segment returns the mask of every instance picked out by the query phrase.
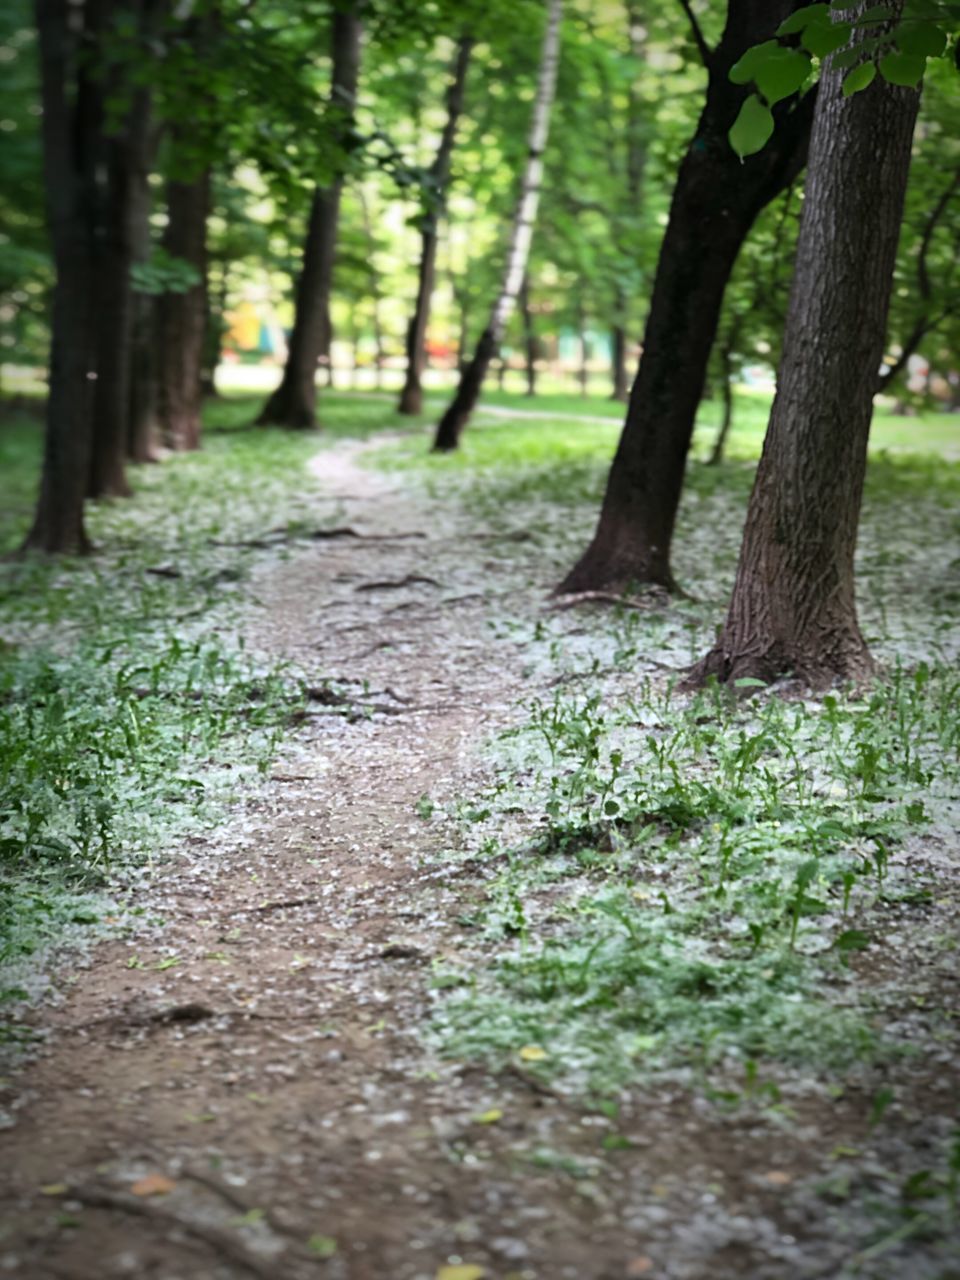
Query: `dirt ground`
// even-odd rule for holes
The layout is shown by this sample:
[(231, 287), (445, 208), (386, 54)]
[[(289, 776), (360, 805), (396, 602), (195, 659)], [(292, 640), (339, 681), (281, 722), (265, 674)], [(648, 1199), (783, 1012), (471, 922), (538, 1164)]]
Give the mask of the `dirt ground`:
[[(413, 507), (403, 484), (358, 466), (351, 445), (322, 454), (316, 463), (327, 493), (343, 502), (343, 524), (367, 536), (326, 540), (264, 560), (256, 574), (247, 643), (324, 677), (339, 677), (379, 709), (367, 720), (312, 717), (288, 744), (262, 788), (237, 805), (221, 831), (168, 851), (146, 905), (163, 921), (132, 940), (106, 942), (64, 983), (63, 1000), (36, 1015), (45, 1037), (28, 1062), (4, 1080), (0, 1101), (14, 1122), (0, 1137), (5, 1232), (0, 1239), (0, 1272), (32, 1280), (217, 1280), (248, 1276), (350, 1280), (583, 1280), (837, 1277), (850, 1262), (842, 1209), (804, 1189), (832, 1152), (870, 1143), (868, 1091), (799, 1098), (789, 1120), (759, 1109), (723, 1110), (687, 1090), (634, 1090), (615, 1124), (624, 1145), (603, 1146), (612, 1122), (514, 1066), (498, 1073), (434, 1056), (421, 1033), (429, 1015), (431, 962), (459, 955), (463, 906), (483, 889), (482, 865), (437, 860), (452, 833), (417, 816), (421, 795), (468, 791), (482, 771), (478, 744), (517, 715), (515, 704), (534, 689), (511, 642), (488, 626), (496, 594), (514, 590), (521, 542), (511, 545), (509, 570), (502, 541), (458, 512), (456, 539), (425, 497)], [(903, 1068), (907, 1097), (948, 1100), (957, 1081), (917, 1063)]]

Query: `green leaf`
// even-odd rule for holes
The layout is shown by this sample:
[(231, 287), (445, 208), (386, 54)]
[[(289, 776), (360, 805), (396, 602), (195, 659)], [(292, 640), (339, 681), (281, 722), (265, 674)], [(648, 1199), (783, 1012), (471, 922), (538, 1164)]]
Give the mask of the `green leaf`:
[(799, 50), (782, 50), (780, 55), (765, 62), (758, 71), (756, 78), (757, 87), (769, 105), (773, 105), (797, 92), (809, 76), (811, 69), (811, 58)]
[(940, 57), (947, 45), (947, 35), (940, 27), (928, 22), (906, 22), (897, 28), (895, 35), (897, 45), (901, 53), (923, 57)]
[(879, 65), (880, 73), (888, 83), (905, 87), (915, 87), (923, 77), (927, 61), (921, 56), (897, 52), (890, 52), (881, 59)]
[(734, 681), (734, 687), (739, 688), (767, 688), (767, 682), (761, 679), (754, 677), (742, 677)]
[(856, 19), (856, 25), (860, 26), (866, 23), (877, 22), (888, 20), (895, 16), (895, 11), (891, 6), (880, 4), (866, 9), (863, 13), (859, 14)]
[(875, 79), (877, 72), (877, 67), (872, 61), (856, 67), (844, 78), (842, 90), (844, 96), (848, 97), (865, 88)]
[(834, 56), (832, 64), (833, 68), (838, 70), (853, 67), (862, 61), (870, 59), (881, 43), (880, 37), (873, 36), (861, 40), (853, 47), (837, 52)]
[(808, 25), (804, 30), (801, 39), (802, 44), (812, 55), (822, 58), (837, 50), (847, 43), (852, 33), (851, 23), (832, 23), (828, 21), (816, 20)]
[(738, 115), (728, 134), (729, 141), (733, 149), (742, 159), (763, 149), (774, 131), (774, 121), (770, 109), (755, 95), (750, 95), (744, 102)]
[(871, 941), (870, 936), (862, 930), (850, 929), (840, 934), (834, 942), (834, 948), (842, 953), (863, 950), (869, 946)]
[(310, 1253), (319, 1258), (331, 1258), (337, 1251), (337, 1242), (334, 1238), (319, 1234), (314, 1234), (307, 1240), (307, 1248)]
[(777, 29), (776, 35), (783, 36), (799, 33), (815, 19), (829, 20), (830, 7), (827, 3), (814, 3), (796, 11), (783, 21)]
[(754, 80), (762, 67), (769, 58), (778, 56), (781, 52), (781, 47), (775, 39), (750, 47), (734, 65), (729, 72), (729, 79), (736, 84), (747, 84)]

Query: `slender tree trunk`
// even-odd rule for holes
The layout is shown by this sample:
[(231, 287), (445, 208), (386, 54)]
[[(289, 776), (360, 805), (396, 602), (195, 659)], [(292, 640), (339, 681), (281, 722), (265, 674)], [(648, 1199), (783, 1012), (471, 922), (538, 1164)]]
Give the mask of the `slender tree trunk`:
[[(329, 313), (344, 167), (342, 162), (329, 187), (316, 189), (312, 200), (302, 266), (296, 289), (294, 325), (282, 380), (260, 414), (259, 423), (296, 428), (316, 427), (316, 379), (319, 360), (326, 350), (329, 362), (329, 382), (332, 386), (332, 328)], [(332, 24), (332, 58), (331, 111), (336, 139), (345, 147), (351, 127), (359, 72), (362, 26), (356, 3), (351, 12), (335, 9)]]
[(524, 338), (525, 370), (527, 385), (526, 395), (533, 398), (536, 394), (536, 384), (537, 372), (536, 367), (537, 345), (529, 294), (529, 282), (525, 278), (520, 294), (519, 301), (523, 324)]
[(229, 284), (229, 267), (224, 261), (221, 265), (218, 286), (215, 291), (210, 287), (209, 276), (205, 295), (205, 330), (200, 379), (201, 383), (201, 394), (203, 398), (216, 398), (220, 395), (216, 382), (216, 375), (220, 360), (226, 328), (225, 317)]
[(734, 402), (732, 381), (733, 373), (732, 355), (739, 335), (739, 323), (735, 322), (732, 329), (726, 336), (719, 353), (721, 369), (721, 392), (723, 408), (722, 421), (707, 464), (715, 467), (723, 461), (726, 447), (733, 421), (734, 409)]
[(768, 681), (789, 673), (814, 686), (869, 675), (873, 664), (858, 625), (855, 602), (854, 557), (877, 369), (881, 358), (919, 95), (915, 90), (890, 86), (879, 75), (868, 89), (844, 98), (841, 73), (828, 66), (822, 76), (777, 393), (748, 511), (736, 581), (723, 634), (696, 670), (695, 679), (713, 675), (725, 681), (750, 676)]
[(549, 0), (548, 13), (530, 135), (527, 161), (511, 237), (503, 283), (489, 320), (452, 402), (439, 423), (434, 443), (435, 451), (450, 451), (458, 446), (460, 436), (476, 404), (492, 355), (500, 344), (524, 278), (535, 222), (543, 171), (543, 154), (548, 135), (550, 114), (555, 90), (559, 53), (562, 0)]
[(588, 363), (589, 359), (589, 347), (586, 335), (586, 320), (581, 306), (578, 311), (578, 322), (580, 358), (578, 374), (579, 389), (581, 397), (586, 397), (588, 393), (589, 375)]
[(775, 109), (776, 129), (765, 149), (741, 163), (726, 138), (747, 91), (729, 82), (728, 71), (749, 46), (771, 37), (782, 20), (801, 5), (795, 0), (729, 0), (726, 26), (719, 45), (709, 57), (707, 98), (697, 131), (681, 164), (658, 264), (638, 373), (631, 392), (626, 421), (610, 472), (598, 527), (589, 548), (559, 586), (558, 592), (622, 588), (633, 582), (654, 582), (671, 589), (675, 586), (670, 565), (671, 541), (693, 429), (724, 292), (740, 247), (759, 212), (804, 167), (814, 95), (782, 103)]
[(169, 449), (186, 450), (198, 448), (200, 443), (202, 402), (201, 379), (206, 323), (206, 232), (210, 201), (211, 173), (208, 167), (192, 181), (170, 181), (167, 188), (168, 220), (162, 245), (169, 254), (187, 262), (197, 273), (199, 282), (182, 292), (167, 292), (160, 296), (157, 305), (157, 401), (158, 419), (163, 442)]
[(90, 549), (84, 525), (84, 508), (92, 450), (92, 403), (96, 369), (96, 258), (101, 198), (98, 177), (101, 166), (102, 101), (88, 69), (79, 63), (77, 55), (80, 39), (96, 40), (106, 16), (104, 5), (90, 5), (74, 17), (69, 0), (37, 0), (35, 9), (39, 43), (42, 102), (42, 139), (47, 213), (56, 277), (53, 300), (50, 370), (43, 467), (37, 510), (24, 547), (50, 553), (83, 553)]
[(406, 376), (397, 411), (405, 415), (422, 413), (422, 375), (425, 365), (425, 344), (435, 277), (439, 222), (444, 213), (453, 147), (464, 100), (466, 79), (473, 43), (472, 39), (464, 38), (459, 43), (452, 76), (447, 92), (447, 118), (430, 175), (431, 185), (428, 202), (422, 220), (420, 264), (416, 304), (407, 332), (406, 354), (407, 358)]
[(627, 341), (626, 332), (622, 324), (616, 323), (612, 330), (612, 385), (611, 400), (626, 401), (628, 397), (628, 377), (626, 365), (626, 355)]

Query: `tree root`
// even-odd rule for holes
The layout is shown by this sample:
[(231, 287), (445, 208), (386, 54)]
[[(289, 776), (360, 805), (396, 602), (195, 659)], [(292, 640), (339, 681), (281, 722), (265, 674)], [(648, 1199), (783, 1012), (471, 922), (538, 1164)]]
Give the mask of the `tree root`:
[[(284, 1273), (278, 1257), (261, 1257), (246, 1247), (228, 1230), (187, 1217), (149, 1201), (94, 1185), (69, 1188), (69, 1196), (87, 1207), (118, 1211), (153, 1222), (167, 1231), (176, 1229), (200, 1242), (243, 1271), (262, 1280), (276, 1280), (277, 1276)], [(297, 1256), (286, 1243), (282, 1257)], [(298, 1260), (308, 1261), (305, 1252)]]
[(552, 597), (544, 607), (552, 612), (576, 608), (583, 604), (606, 604), (639, 610), (648, 610), (666, 603), (667, 593), (665, 589), (659, 586), (652, 586), (641, 596), (628, 596), (601, 590), (588, 590), (562, 594)]

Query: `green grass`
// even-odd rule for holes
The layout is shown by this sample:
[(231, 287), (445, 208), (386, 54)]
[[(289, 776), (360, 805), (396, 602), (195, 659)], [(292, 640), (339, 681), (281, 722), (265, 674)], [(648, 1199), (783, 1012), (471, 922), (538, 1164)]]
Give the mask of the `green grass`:
[[(757, 698), (745, 704), (716, 689), (686, 700), (648, 685), (614, 703), (595, 693), (532, 702), (525, 726), (509, 735), (509, 754), (488, 794), (471, 800), (469, 811), (501, 869), (483, 901), (463, 922), (495, 945), (485, 964), (471, 954), (462, 973), (443, 970), (437, 1032), (447, 1052), (504, 1062), (532, 1042), (548, 1055), (536, 1068), (591, 1092), (614, 1092), (632, 1079), (681, 1070), (712, 1092), (737, 1091), (763, 1060), (835, 1075), (859, 1061), (910, 1051), (883, 1035), (884, 1002), (856, 982), (854, 958), (884, 945), (885, 934), (912, 916), (921, 927), (936, 885), (909, 872), (894, 856), (905, 840), (922, 831), (960, 780), (960, 680), (952, 671), (921, 668), (898, 673), (863, 700), (830, 695), (817, 705)], [(506, 815), (523, 807), (530, 835), (503, 849), (496, 838)], [(928, 944), (931, 963), (949, 961), (941, 942)]]
[[(37, 994), (35, 958), (64, 936), (101, 930), (104, 916), (129, 916), (136, 906), (116, 907), (162, 845), (193, 825), (213, 822), (231, 797), (267, 766), (304, 695), (300, 677), (275, 663), (257, 663), (231, 638), (236, 610), (248, 600), (247, 575), (260, 549), (242, 544), (275, 530), (288, 537), (338, 520), (332, 505), (319, 503), (306, 463), (326, 443), (383, 429), (385, 410), (332, 396), (324, 403), (326, 435), (250, 429), (259, 402), (251, 397), (211, 404), (203, 450), (132, 470), (134, 497), (90, 506), (89, 527), (98, 552), (83, 558), (13, 558), (0, 563), (0, 1004)], [(0, 417), (0, 548), (14, 550), (28, 529), (38, 476), (43, 423), (28, 411)]]

